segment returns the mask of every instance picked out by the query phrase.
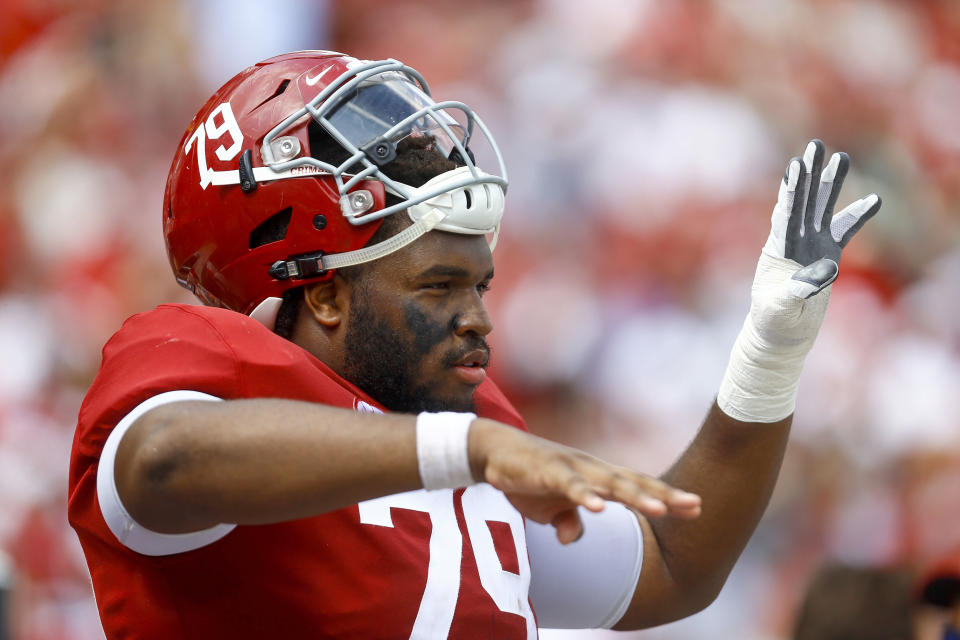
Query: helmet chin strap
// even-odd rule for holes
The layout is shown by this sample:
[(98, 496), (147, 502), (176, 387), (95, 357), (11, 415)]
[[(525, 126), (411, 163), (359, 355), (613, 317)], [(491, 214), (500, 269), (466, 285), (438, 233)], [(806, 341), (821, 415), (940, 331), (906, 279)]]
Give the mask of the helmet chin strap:
[(434, 208), (410, 226), (388, 239), (374, 245), (351, 251), (335, 254), (321, 256), (320, 261), (323, 270), (337, 269), (379, 259), (408, 245), (437, 226), (447, 215), (438, 209)]
[[(383, 257), (408, 245), (435, 227), (446, 215), (438, 209), (432, 209), (412, 225), (383, 242), (356, 250), (337, 254), (320, 256), (319, 263), (323, 272), (371, 261)], [(272, 331), (283, 299), (276, 297), (268, 297), (258, 304), (249, 315)]]

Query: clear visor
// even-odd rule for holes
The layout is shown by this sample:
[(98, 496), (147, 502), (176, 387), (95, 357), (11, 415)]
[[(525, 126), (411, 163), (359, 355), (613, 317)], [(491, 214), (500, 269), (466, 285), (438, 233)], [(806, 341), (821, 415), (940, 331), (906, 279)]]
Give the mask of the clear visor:
[[(503, 157), (485, 124), (466, 104), (456, 101), (434, 102), (425, 82), (416, 71), (394, 60), (360, 62), (343, 73), (305, 103), (303, 108), (290, 114), (264, 137), (261, 148), (264, 160), (263, 179), (282, 179), (326, 173), (332, 176), (336, 184), (343, 214), (353, 225), (364, 224), (454, 192), (463, 192), (466, 209), (482, 194), (464, 191), (474, 185), (491, 185), (483, 190), (505, 194), (508, 183)], [(380, 169), (391, 162), (391, 155), (405, 138), (431, 137), (431, 146), (465, 171), (450, 172), (453, 181), (417, 188), (392, 179)], [(272, 146), (276, 137), (309, 114), (328, 136), (328, 140), (311, 141), (311, 154), (283, 160), (276, 159)], [(363, 180), (377, 180), (403, 201), (373, 211), (363, 202), (354, 203), (349, 195)], [(327, 143), (338, 148), (327, 154), (322, 145)], [(490, 210), (503, 208), (495, 197)]]
[[(337, 131), (358, 148), (363, 148), (390, 132), (389, 140), (395, 144), (408, 137), (432, 136), (438, 149), (448, 158), (455, 148), (451, 133), (466, 147), (467, 131), (456, 119), (442, 109), (431, 110), (395, 131), (390, 131), (414, 114), (420, 112), (436, 103), (402, 73), (391, 71), (371, 76), (330, 108), (324, 115)], [(441, 120), (446, 125), (449, 132), (440, 125)]]

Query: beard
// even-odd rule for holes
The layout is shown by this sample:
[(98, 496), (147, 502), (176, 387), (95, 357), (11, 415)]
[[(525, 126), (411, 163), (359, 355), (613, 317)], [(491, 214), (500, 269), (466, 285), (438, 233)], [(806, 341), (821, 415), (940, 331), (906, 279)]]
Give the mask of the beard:
[[(444, 397), (436, 395), (430, 385), (424, 383), (418, 372), (419, 366), (431, 349), (439, 343), (441, 332), (444, 339), (450, 331), (439, 331), (437, 327), (426, 336), (415, 327), (402, 330), (392, 327), (375, 313), (373, 305), (368, 304), (361, 291), (355, 289), (351, 296), (351, 316), (345, 337), (344, 377), (367, 393), (392, 412), (410, 413), (450, 411), (457, 412), (475, 412), (473, 393), (460, 397)], [(452, 354), (443, 361), (452, 364), (459, 356)], [(485, 342), (480, 338), (483, 348), (487, 348)]]

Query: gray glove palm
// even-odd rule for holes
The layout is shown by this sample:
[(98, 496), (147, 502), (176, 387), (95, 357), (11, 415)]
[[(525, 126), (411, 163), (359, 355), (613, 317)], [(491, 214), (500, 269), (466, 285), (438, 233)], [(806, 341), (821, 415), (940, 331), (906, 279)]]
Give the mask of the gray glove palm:
[(763, 251), (776, 257), (789, 259), (804, 267), (794, 275), (798, 295), (805, 298), (814, 295), (828, 285), (836, 278), (842, 250), (859, 229), (879, 210), (881, 203), (879, 196), (871, 194), (854, 202), (835, 215), (833, 211), (849, 167), (849, 157), (843, 152), (834, 153), (827, 165), (823, 168), (824, 144), (815, 138), (807, 146), (802, 158), (791, 158), (781, 184), (778, 199), (771, 218), (771, 232)]

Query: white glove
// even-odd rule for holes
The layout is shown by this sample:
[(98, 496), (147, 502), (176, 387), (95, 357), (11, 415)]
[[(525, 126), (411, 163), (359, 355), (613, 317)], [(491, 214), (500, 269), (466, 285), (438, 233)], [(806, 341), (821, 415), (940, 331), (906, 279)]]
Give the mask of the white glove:
[(798, 382), (804, 359), (812, 346), (825, 314), (830, 292), (829, 285), (836, 279), (841, 252), (852, 237), (880, 208), (881, 200), (875, 193), (853, 203), (834, 216), (833, 210), (849, 166), (849, 157), (844, 153), (835, 153), (821, 172), (824, 154), (823, 142), (815, 139), (809, 143), (803, 157), (791, 159), (781, 183), (777, 202), (771, 218), (771, 232), (761, 253), (752, 289), (750, 310), (731, 353), (731, 357), (718, 394), (717, 404), (729, 416), (744, 422), (777, 422), (793, 413)]

